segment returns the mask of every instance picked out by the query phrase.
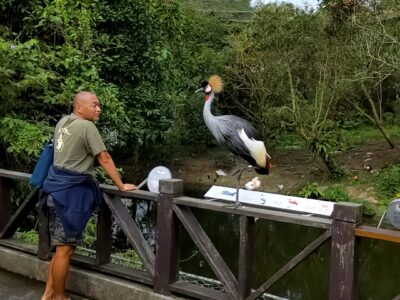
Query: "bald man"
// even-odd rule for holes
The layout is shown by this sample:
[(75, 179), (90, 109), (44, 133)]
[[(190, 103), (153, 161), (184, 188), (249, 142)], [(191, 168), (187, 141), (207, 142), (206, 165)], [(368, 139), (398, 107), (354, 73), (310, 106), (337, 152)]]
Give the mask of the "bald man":
[(51, 238), (51, 245), (56, 247), (56, 251), (49, 265), (46, 287), (42, 300), (60, 300), (68, 299), (65, 295), (65, 285), (69, 269), (71, 255), (77, 246), (82, 240), (82, 233), (94, 209), (100, 202), (101, 198), (98, 186), (93, 177), (94, 173), (94, 160), (96, 159), (105, 170), (119, 190), (124, 191), (136, 189), (136, 185), (123, 183), (116, 168), (112, 158), (109, 154), (96, 127), (93, 122), (98, 121), (100, 116), (100, 102), (95, 94), (88, 92), (80, 92), (73, 98), (73, 113), (61, 119), (56, 126), (54, 134), (54, 157), (53, 166), (43, 184), (43, 191), (49, 195), (46, 202), (49, 213), (49, 230)]

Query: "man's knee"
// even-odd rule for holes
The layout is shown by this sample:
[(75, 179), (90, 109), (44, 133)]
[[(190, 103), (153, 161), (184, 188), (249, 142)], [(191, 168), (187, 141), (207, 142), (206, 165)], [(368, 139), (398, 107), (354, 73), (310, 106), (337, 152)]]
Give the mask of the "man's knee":
[(58, 256), (62, 256), (64, 258), (70, 258), (73, 253), (75, 249), (75, 246), (63, 245), (61, 245), (56, 247), (56, 255)]

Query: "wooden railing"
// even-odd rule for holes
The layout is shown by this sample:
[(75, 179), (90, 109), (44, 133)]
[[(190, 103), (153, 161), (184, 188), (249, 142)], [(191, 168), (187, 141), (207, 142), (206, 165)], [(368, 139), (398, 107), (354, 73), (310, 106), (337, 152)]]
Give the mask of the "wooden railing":
[[(223, 203), (182, 196), (183, 181), (178, 179), (160, 180), (160, 194), (143, 191), (121, 192), (112, 186), (101, 185), (104, 198), (98, 215), (96, 260), (74, 255), (73, 263), (84, 267), (152, 286), (155, 292), (166, 295), (176, 293), (199, 299), (256, 299), (260, 296), (313, 252), (330, 239), (331, 245), (329, 300), (347, 300), (356, 299), (356, 272), (355, 265), (357, 237), (366, 237), (400, 242), (399, 232), (361, 226), (361, 205), (352, 203), (336, 203), (331, 218), (308, 216), (256, 207), (242, 206), (238, 208), (229, 207)], [(323, 233), (308, 245), (257, 288), (251, 287), (254, 270), (256, 266), (254, 247), (256, 240), (255, 224), (257, 218), (308, 226), (322, 229)], [(240, 220), (240, 236), (239, 243), (238, 276), (234, 275), (208, 236), (193, 212), (192, 208), (214, 211), (237, 215)], [(26, 251), (30, 251), (9, 240), (38, 201), (39, 190), (33, 190), (13, 215), (11, 212), (11, 191), (13, 187), (13, 180), (29, 180), (29, 174), (0, 170), (0, 244)], [(223, 286), (224, 292), (214, 290), (179, 280), (179, 258), (181, 239), (181, 231), (185, 229)], [(120, 199), (122, 197), (137, 200), (157, 201), (157, 240), (155, 253), (145, 239), (141, 231)], [(144, 266), (144, 270), (135, 270), (110, 263), (112, 234), (111, 229), (113, 215), (129, 241), (138, 254)], [(49, 239), (46, 232), (47, 218), (40, 213), (39, 246), (35, 253), (42, 259), (49, 259)]]

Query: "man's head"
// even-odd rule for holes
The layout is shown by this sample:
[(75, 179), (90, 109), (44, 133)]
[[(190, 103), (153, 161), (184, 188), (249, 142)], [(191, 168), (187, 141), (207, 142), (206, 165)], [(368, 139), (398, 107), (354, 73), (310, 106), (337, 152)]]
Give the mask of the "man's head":
[(101, 109), (100, 108), (100, 102), (95, 94), (89, 92), (83, 91), (76, 94), (73, 100), (73, 110), (76, 115), (81, 118), (92, 121), (98, 121), (100, 116)]

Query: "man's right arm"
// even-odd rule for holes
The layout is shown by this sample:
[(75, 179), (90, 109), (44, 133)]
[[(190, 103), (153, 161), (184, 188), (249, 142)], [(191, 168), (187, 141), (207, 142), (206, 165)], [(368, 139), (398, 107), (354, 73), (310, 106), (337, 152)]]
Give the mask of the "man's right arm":
[(124, 184), (121, 179), (120, 177), (117, 169), (110, 154), (106, 151), (102, 151), (96, 155), (96, 158), (101, 166), (102, 166), (119, 190), (124, 191), (132, 190), (137, 189), (136, 185), (132, 184)]

